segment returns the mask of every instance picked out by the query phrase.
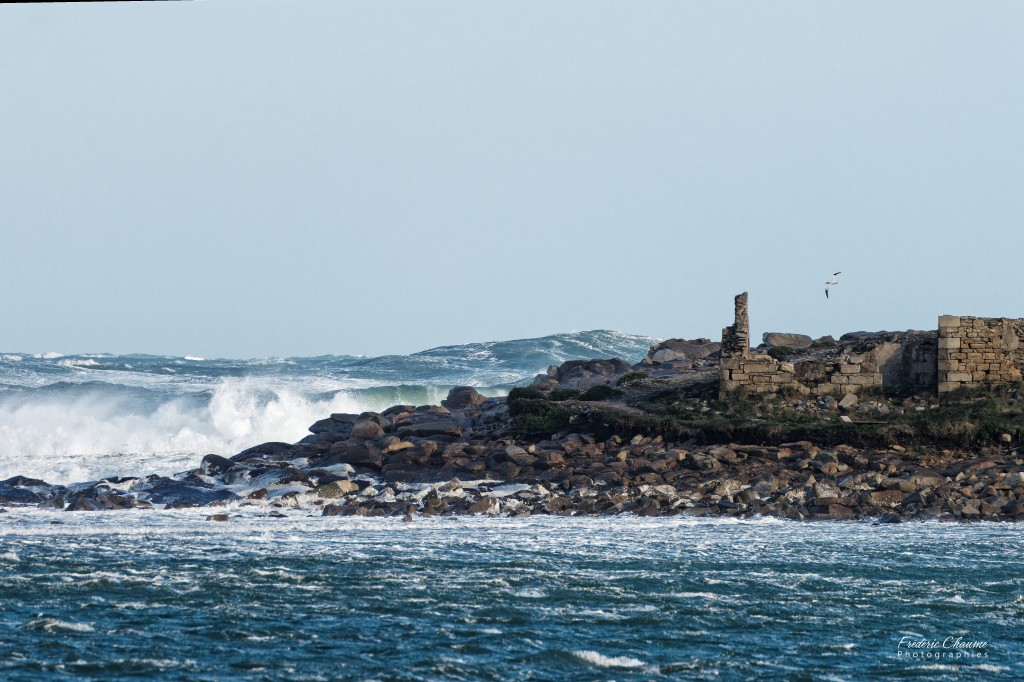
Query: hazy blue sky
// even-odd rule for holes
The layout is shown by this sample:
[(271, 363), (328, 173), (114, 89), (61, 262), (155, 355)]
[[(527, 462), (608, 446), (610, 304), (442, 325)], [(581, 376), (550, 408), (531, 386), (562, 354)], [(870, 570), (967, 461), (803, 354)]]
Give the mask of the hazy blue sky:
[[(263, 2), (80, 4), (0, 7), (0, 351), (136, 352), (233, 356), (408, 352), (439, 345), (600, 328), (663, 336), (717, 336), (731, 320), (733, 294), (749, 289), (753, 334), (774, 330), (836, 335), (851, 330), (934, 328), (939, 313), (1024, 316), (1020, 285), (1024, 222), (1024, 6), (1022, 2), (556, 2)], [(845, 272), (828, 302), (822, 284), (835, 269)]]

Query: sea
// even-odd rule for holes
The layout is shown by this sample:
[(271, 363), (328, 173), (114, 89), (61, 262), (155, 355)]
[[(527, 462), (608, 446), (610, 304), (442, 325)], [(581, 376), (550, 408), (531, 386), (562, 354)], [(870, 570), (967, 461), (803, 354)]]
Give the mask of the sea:
[[(1021, 524), (912, 522), (897, 524), (677, 517), (412, 518), (323, 517), (308, 509), (277, 509), (223, 507), (229, 521), (208, 520), (210, 509), (71, 512), (15, 507), (0, 512), (0, 680), (891, 680), (1024, 680), (1024, 547)], [(657, 339), (612, 332), (584, 332), (543, 338), (439, 348), (406, 356), (234, 360), (145, 356), (3, 353), (0, 362), (0, 480), (18, 474), (60, 483), (191, 469), (207, 451), (228, 455), (265, 440), (299, 440), (309, 424), (331, 412), (439, 402), (453, 385), (475, 385), (485, 394), (500, 395), (565, 359), (618, 356), (635, 363)]]

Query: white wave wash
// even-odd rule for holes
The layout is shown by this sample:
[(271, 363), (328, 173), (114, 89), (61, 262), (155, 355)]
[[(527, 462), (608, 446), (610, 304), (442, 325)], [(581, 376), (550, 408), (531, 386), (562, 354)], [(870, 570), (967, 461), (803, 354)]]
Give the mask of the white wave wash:
[(333, 412), (377, 411), (398, 403), (438, 404), (452, 385), (475, 385), (486, 395), (506, 395), (508, 386), (527, 380), (562, 360), (615, 356), (637, 361), (656, 339), (606, 331), (594, 331), (527, 339), (440, 347), (405, 356), (364, 357), (335, 356), (241, 360), (144, 355), (0, 353), (0, 480), (21, 474), (53, 483), (70, 483), (106, 477), (175, 473), (195, 467), (205, 453), (229, 456), (264, 441), (296, 441), (307, 435), (307, 426)]
[(224, 379), (217, 385), (207, 406), (196, 406), (184, 397), (171, 398), (151, 412), (141, 410), (122, 397), (106, 395), (101, 391), (72, 399), (58, 395), (24, 404), (0, 401), (0, 481), (19, 474), (56, 483), (66, 483), (122, 475), (169, 474), (196, 466), (206, 452), (229, 456), (255, 444), (273, 440), (296, 441), (308, 434), (307, 426), (333, 412), (359, 412), (371, 408), (344, 391), (327, 400), (311, 400), (296, 391), (278, 388), (267, 401), (267, 387), (252, 379)]

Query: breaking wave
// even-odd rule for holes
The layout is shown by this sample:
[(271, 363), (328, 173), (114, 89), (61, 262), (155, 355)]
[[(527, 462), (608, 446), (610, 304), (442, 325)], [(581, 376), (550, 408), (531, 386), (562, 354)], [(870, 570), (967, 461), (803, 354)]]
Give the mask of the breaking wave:
[(406, 356), (285, 358), (249, 360), (217, 360), (188, 357), (95, 354), (75, 355), (12, 353), (0, 355), (0, 480), (21, 474), (57, 483), (148, 473), (168, 474), (194, 467), (205, 453), (229, 455), (266, 440), (294, 442), (305, 436), (309, 425), (333, 412), (376, 411), (395, 404), (438, 404), (453, 385), (474, 385), (485, 395), (504, 395), (508, 389), (565, 360), (598, 357), (621, 357), (631, 362), (639, 360), (658, 339), (597, 330), (533, 339), (442, 347)]

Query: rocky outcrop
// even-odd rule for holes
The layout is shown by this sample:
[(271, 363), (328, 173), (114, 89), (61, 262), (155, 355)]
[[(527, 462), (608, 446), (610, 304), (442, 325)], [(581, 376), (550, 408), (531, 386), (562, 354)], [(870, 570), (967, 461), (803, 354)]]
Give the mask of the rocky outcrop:
[(566, 362), (559, 366), (551, 366), (547, 373), (539, 375), (534, 379), (533, 386), (542, 390), (555, 389), (583, 390), (600, 385), (612, 386), (619, 378), (633, 370), (632, 366), (617, 357), (610, 359), (578, 360)]
[[(268, 509), (305, 508), (324, 515), (403, 516), (466, 514), (521, 516), (533, 514), (596, 515), (627, 513), (642, 516), (688, 515), (775, 516), (796, 519), (848, 520), (867, 518), (887, 522), (918, 518), (957, 520), (1024, 520), (1024, 461), (1009, 441), (1004, 449), (989, 449), (984, 456), (947, 451), (938, 454), (899, 447), (877, 450), (839, 446), (827, 448), (805, 441), (769, 446), (736, 443), (708, 444), (666, 441), (662, 436), (616, 435), (601, 439), (590, 433), (557, 433), (527, 439), (517, 434), (503, 398), (479, 400), (465, 390), (453, 389), (446, 406), (397, 406), (381, 412), (334, 416), (310, 426), (311, 436), (294, 444), (266, 443), (229, 458), (207, 454), (195, 470), (173, 477), (118, 478), (60, 487), (20, 476), (0, 482), (0, 507), (30, 506), (78, 512), (155, 507), (214, 507), (228, 504)], [(828, 409), (868, 408), (850, 400)], [(216, 513), (210, 520), (231, 520), (230, 514)]]

